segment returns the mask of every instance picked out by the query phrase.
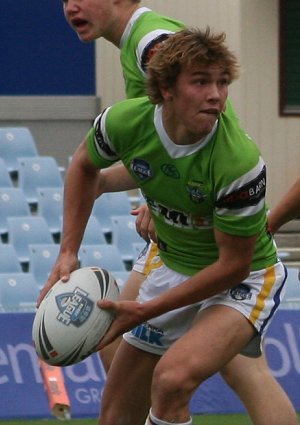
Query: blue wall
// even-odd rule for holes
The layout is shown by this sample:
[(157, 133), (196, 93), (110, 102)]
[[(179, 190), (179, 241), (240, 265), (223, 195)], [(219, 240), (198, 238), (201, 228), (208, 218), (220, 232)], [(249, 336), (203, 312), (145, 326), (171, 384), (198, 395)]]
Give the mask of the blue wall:
[(95, 43), (83, 44), (67, 24), (64, 17), (61, 0), (19, 0), (2, 2), (0, 17), (0, 95), (95, 95)]

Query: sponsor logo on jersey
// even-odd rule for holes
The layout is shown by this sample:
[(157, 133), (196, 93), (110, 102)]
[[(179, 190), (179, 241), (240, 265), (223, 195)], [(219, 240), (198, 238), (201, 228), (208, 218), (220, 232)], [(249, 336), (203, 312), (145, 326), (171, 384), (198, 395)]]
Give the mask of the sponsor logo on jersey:
[(131, 168), (132, 170), (140, 180), (144, 181), (152, 177), (152, 172), (150, 164), (142, 159), (137, 159), (136, 157), (131, 163)]
[(230, 290), (230, 294), (232, 298), (238, 301), (242, 301), (247, 299), (251, 299), (252, 295), (250, 288), (246, 285), (244, 284), (240, 284)]
[(176, 167), (174, 165), (170, 164), (163, 164), (161, 167), (162, 172), (167, 176), (172, 178), (174, 179), (178, 179), (180, 178), (180, 174)]
[(158, 49), (159, 49), (162, 43), (168, 38), (169, 34), (162, 34), (160, 35), (149, 42), (144, 49), (141, 58), (141, 66), (143, 71), (146, 72), (147, 66), (150, 60)]
[(212, 223), (211, 217), (207, 217), (198, 215), (193, 215), (187, 214), (181, 211), (171, 209), (159, 203), (154, 200), (147, 197), (147, 202), (149, 207), (156, 216), (161, 215), (164, 219), (164, 221), (170, 225), (178, 227), (185, 228), (211, 227)]
[(97, 122), (95, 124), (95, 130), (94, 143), (95, 141), (97, 151), (101, 150), (102, 151), (109, 157), (111, 157), (115, 158), (116, 154), (113, 152), (105, 139), (101, 130), (101, 122), (103, 114), (103, 112), (98, 118)]
[(162, 330), (157, 328), (153, 326), (148, 323), (143, 323), (132, 330), (131, 333), (137, 338), (148, 343), (153, 345), (162, 346), (161, 338), (162, 338), (164, 334)]
[(221, 208), (236, 209), (245, 208), (249, 206), (257, 205), (265, 196), (266, 188), (266, 167), (264, 166), (262, 170), (258, 176), (250, 182), (231, 192), (226, 194), (217, 200), (216, 205), (217, 207)]
[(204, 185), (200, 182), (189, 182), (186, 187), (187, 190), (190, 196), (190, 198), (193, 202), (198, 203), (202, 203), (205, 199), (207, 195), (204, 193), (203, 188)]
[(72, 292), (64, 293), (56, 296), (56, 303), (60, 312), (57, 317), (57, 320), (63, 323), (67, 326), (71, 324), (76, 327), (80, 327), (88, 318), (93, 310), (94, 302), (88, 298), (88, 293), (78, 287)]

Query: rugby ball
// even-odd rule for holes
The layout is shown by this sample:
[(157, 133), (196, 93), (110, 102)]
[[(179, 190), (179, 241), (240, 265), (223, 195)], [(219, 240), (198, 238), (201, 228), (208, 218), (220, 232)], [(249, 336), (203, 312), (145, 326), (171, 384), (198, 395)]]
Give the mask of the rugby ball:
[(96, 305), (99, 299), (117, 300), (119, 296), (119, 290), (113, 275), (106, 270), (98, 267), (83, 267), (71, 273), (69, 281), (64, 283), (59, 281), (51, 288), (41, 303), (35, 315), (32, 330), (33, 342), (38, 356), (49, 365), (60, 366), (66, 366), (78, 363), (93, 353), (100, 340), (105, 334), (114, 319), (111, 312), (101, 309)]

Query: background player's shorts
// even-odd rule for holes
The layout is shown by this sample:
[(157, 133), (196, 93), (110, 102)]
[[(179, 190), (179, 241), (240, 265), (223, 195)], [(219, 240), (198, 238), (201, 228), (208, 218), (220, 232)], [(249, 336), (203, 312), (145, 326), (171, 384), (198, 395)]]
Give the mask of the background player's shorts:
[[(138, 326), (123, 336), (127, 342), (141, 349), (161, 356), (170, 346), (174, 342), (189, 330), (198, 312), (213, 305), (219, 304), (228, 306), (237, 310), (251, 322), (258, 333), (240, 353), (252, 357), (260, 356), (261, 352), (261, 339), (269, 325), (284, 295), (284, 285), (286, 278), (286, 270), (282, 263), (278, 262), (274, 265), (265, 269), (253, 272), (240, 284), (232, 288), (198, 303), (171, 311)], [(139, 302), (146, 302), (174, 287), (185, 281), (189, 276), (178, 273), (168, 268), (159, 257), (155, 256), (154, 266), (148, 274), (140, 289)]]

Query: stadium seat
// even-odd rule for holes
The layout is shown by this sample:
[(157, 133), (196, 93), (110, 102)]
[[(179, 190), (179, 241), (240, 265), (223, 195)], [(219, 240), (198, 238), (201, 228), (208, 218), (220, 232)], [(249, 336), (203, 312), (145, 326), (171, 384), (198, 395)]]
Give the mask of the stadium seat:
[(33, 157), (38, 156), (38, 152), (35, 141), (29, 129), (25, 127), (2, 127), (0, 130), (0, 156), (4, 161), (6, 165), (7, 170), (12, 174), (17, 174), (19, 169), (18, 158), (26, 156), (29, 157)]
[(99, 222), (95, 216), (91, 215), (87, 224), (83, 238), (82, 243), (83, 244), (89, 245), (96, 244), (105, 244), (106, 240), (102, 227)]
[(119, 251), (117, 247), (113, 245), (107, 244), (100, 244), (96, 245), (81, 245), (79, 252), (79, 258), (81, 267), (93, 266), (97, 266), (106, 269), (111, 272), (116, 271), (126, 271), (126, 268)]
[(30, 209), (23, 191), (18, 188), (12, 187), (10, 188), (0, 188), (0, 232), (2, 239), (7, 239), (8, 227), (7, 218), (14, 216), (30, 216), (31, 214)]
[(126, 215), (126, 216), (130, 213), (131, 207), (130, 199), (127, 192), (115, 192), (111, 193), (106, 193), (102, 195), (98, 198), (95, 201), (92, 213), (97, 218), (100, 223), (104, 233), (111, 234), (112, 230), (112, 224), (110, 218), (113, 215)]
[(57, 258), (59, 251), (59, 244), (29, 244), (29, 267), (28, 271), (34, 276), (38, 286), (40, 289), (43, 287), (47, 280), (54, 264)]
[(29, 245), (37, 243), (54, 243), (53, 238), (49, 229), (46, 221), (43, 217), (37, 216), (30, 216), (26, 217), (10, 217), (7, 219), (8, 223), (8, 242), (13, 245), (17, 253), (20, 263), (25, 265), (29, 263)]
[(63, 211), (63, 187), (45, 187), (43, 188), (37, 188), (37, 209), (38, 215), (44, 217), (53, 236), (55, 238), (58, 240), (61, 232)]
[(23, 189), (28, 203), (30, 204), (37, 205), (38, 199), (38, 194), (37, 190), (46, 187), (63, 187), (63, 179), (58, 165), (55, 159), (49, 156), (40, 156), (35, 158), (23, 157), (18, 159), (19, 167), (19, 177), (18, 181), (19, 187)]
[(0, 243), (0, 273), (22, 272), (23, 271), (20, 263), (15, 249), (13, 245), (9, 244), (4, 244)]
[(0, 159), (0, 187), (3, 188), (9, 187), (13, 187), (13, 182), (3, 159), (1, 157)]
[(0, 273), (0, 303), (2, 312), (34, 312), (36, 307), (36, 302), (39, 292), (38, 287), (33, 275), (30, 273), (19, 272), (21, 273)]
[(112, 227), (112, 243), (117, 246), (121, 254), (122, 259), (126, 262), (132, 262), (136, 259), (136, 254), (133, 249), (133, 243), (144, 243), (142, 238), (138, 234), (136, 230), (135, 222), (135, 218), (130, 215), (120, 215), (111, 217)]

